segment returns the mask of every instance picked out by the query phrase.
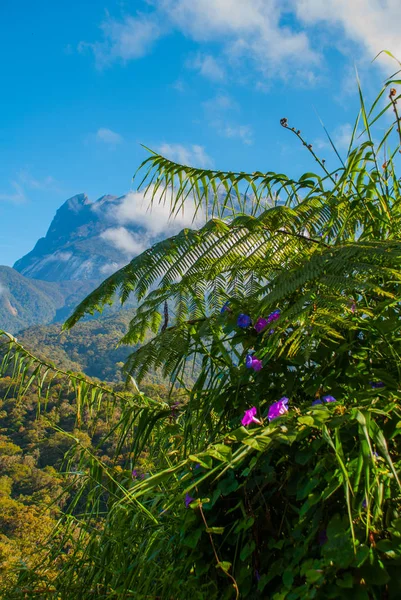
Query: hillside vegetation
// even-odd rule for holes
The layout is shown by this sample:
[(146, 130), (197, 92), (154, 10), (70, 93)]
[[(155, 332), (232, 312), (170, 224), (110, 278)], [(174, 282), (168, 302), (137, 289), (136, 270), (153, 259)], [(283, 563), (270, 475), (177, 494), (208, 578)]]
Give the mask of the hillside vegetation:
[[(0, 586), (6, 599), (16, 579), (16, 569), (22, 566), (33, 568), (41, 563), (46, 555), (46, 544), (64, 509), (77, 491), (73, 477), (63, 475), (64, 470), (73, 468), (74, 458), (68, 467), (68, 456), (77, 447), (86, 449), (117, 474), (131, 473), (132, 467), (130, 448), (132, 441), (129, 436), (120, 448), (118, 425), (123, 411), (115, 402), (103, 404), (95, 413), (86, 409), (82, 413), (78, 407), (76, 391), (69, 386), (65, 376), (55, 371), (46, 391), (46, 399), (39, 404), (40, 391), (37, 383), (21, 386), (21, 377), (4, 375), (0, 380)], [(178, 399), (182, 400), (182, 393), (176, 392), (171, 396), (166, 386), (149, 384), (142, 387), (143, 392), (152, 396), (156, 401), (173, 403)], [(145, 448), (136, 464), (138, 473), (148, 473), (154, 465)], [(113, 391), (129, 398), (131, 394), (124, 391), (124, 386), (117, 385), (109, 389), (112, 398)], [(52, 568), (55, 575), (63, 561), (57, 560)], [(81, 500), (77, 508), (82, 510), (85, 503)], [(0, 355), (4, 356), (4, 345)], [(70, 541), (65, 549), (70, 548)]]

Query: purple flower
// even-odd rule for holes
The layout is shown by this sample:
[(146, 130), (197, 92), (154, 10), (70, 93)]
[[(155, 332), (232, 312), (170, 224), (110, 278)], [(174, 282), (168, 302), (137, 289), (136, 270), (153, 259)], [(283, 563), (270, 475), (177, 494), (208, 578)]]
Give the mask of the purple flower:
[(252, 369), (255, 371), (260, 371), (262, 368), (262, 362), (261, 360), (254, 357), (250, 354), (246, 355), (246, 359), (245, 363), (247, 368)]
[(268, 320), (264, 318), (260, 317), (259, 317), (256, 322), (254, 326), (255, 329), (257, 333), (260, 333), (268, 324)]
[(355, 313), (356, 309), (356, 303), (353, 301), (350, 307), (350, 309), (353, 315)]
[(237, 321), (237, 325), (242, 328), (246, 328), (250, 326), (252, 322), (251, 317), (248, 315), (241, 313), (238, 317)]
[(284, 415), (287, 411), (288, 413), (288, 405), (289, 399), (286, 397), (282, 397), (281, 399), (273, 404), (269, 407), (268, 416), (269, 420), (272, 420), (278, 417)]
[(271, 323), (279, 319), (280, 317), (281, 312), (280, 309), (277, 309), (271, 313), (270, 314), (267, 319), (267, 323)]
[(139, 475), (137, 470), (135, 469), (133, 470), (132, 471), (132, 479), (136, 479)]
[(255, 372), (256, 372), (260, 371), (263, 367), (262, 362), (260, 359), (254, 358), (252, 360), (252, 367)]
[(258, 424), (262, 424), (261, 423), (256, 417), (257, 411), (256, 407), (252, 407), (251, 409), (246, 410), (243, 417), (241, 421), (242, 425), (246, 426), (254, 422)]
[(316, 399), (316, 400), (312, 402), (312, 406), (318, 405), (322, 405), (322, 400), (318, 399)]
[(178, 400), (171, 405), (171, 414), (172, 418), (176, 419), (178, 416), (177, 408), (181, 407), (180, 406), (180, 402)]
[(273, 334), (275, 330), (274, 329), (270, 329), (268, 333), (271, 335)]
[(258, 570), (256, 568), (255, 571), (255, 577), (257, 581), (260, 581), (261, 578)]
[(362, 508), (365, 509), (367, 508), (367, 501), (366, 497), (365, 497), (362, 503)]
[(223, 314), (226, 312), (231, 312), (231, 310), (229, 306), (229, 301), (226, 301), (224, 305), (222, 307), (220, 313)]
[(194, 497), (193, 499), (188, 493), (186, 493), (185, 498), (185, 504), (186, 508), (188, 508), (190, 504), (194, 501)]
[(376, 382), (371, 381), (370, 384), (373, 389), (377, 389), (385, 387), (385, 385), (382, 381)]
[(322, 400), (327, 403), (336, 402), (336, 400), (333, 396), (329, 395), (327, 395), (322, 397)]

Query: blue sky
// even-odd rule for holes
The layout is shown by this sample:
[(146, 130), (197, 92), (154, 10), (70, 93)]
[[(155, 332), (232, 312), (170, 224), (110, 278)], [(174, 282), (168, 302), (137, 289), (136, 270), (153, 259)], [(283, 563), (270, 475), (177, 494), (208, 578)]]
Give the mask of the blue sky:
[(317, 114), (322, 118), (343, 152), (358, 108), (354, 70), (356, 64), (367, 96), (378, 92), (386, 74), (396, 69), (388, 60), (370, 64), (376, 53), (385, 48), (400, 56), (401, 3), (397, 0), (157, 0), (108, 1), (66, 0), (1, 0), (0, 5), (0, 74), (2, 83), (0, 133), (0, 264), (10, 265), (33, 247), (37, 239), (44, 235), (57, 208), (71, 195), (85, 191), (93, 201), (105, 193), (120, 195), (131, 189), (131, 177), (145, 155), (141, 142), (179, 161), (229, 170), (275, 170), (295, 175), (315, 168), (308, 155), (278, 122), (286, 116), (327, 159), (330, 155)]

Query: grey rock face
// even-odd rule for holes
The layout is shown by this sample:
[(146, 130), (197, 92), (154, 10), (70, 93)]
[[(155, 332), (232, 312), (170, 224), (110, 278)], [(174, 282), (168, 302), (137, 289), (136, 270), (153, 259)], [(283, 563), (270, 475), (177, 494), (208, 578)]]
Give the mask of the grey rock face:
[(173, 221), (169, 220), (169, 206), (165, 203), (155, 204), (152, 211), (148, 211), (148, 199), (144, 200), (141, 193), (132, 192), (120, 197), (106, 195), (93, 202), (84, 194), (79, 194), (69, 199), (58, 209), (45, 237), (38, 240), (33, 250), (16, 262), (14, 268), (26, 277), (48, 281), (85, 280), (101, 281), (157, 241), (174, 234), (184, 227), (191, 226), (192, 222), (191, 214), (180, 215)]

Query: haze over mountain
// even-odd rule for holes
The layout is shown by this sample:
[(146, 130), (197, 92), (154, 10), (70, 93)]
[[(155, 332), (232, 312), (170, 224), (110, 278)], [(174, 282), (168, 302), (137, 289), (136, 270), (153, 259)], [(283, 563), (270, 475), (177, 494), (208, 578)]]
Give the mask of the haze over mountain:
[(93, 202), (84, 194), (79, 194), (69, 199), (58, 209), (45, 237), (38, 240), (32, 251), (17, 261), (13, 268), (26, 277), (48, 281), (85, 280), (100, 281), (158, 240), (168, 236), (191, 224), (193, 213), (191, 206), (185, 215), (181, 215), (172, 222), (168, 217), (169, 212), (167, 205), (155, 203), (150, 212), (148, 208), (148, 200), (144, 201), (143, 194), (133, 192), (120, 197), (106, 195)]
[(169, 206), (156, 202), (149, 212), (148, 199), (144, 200), (143, 193), (132, 192), (120, 197), (106, 194), (93, 203), (86, 194), (78, 194), (69, 199), (58, 209), (45, 237), (39, 239), (32, 251), (17, 261), (13, 268), (0, 266), (0, 328), (15, 333), (29, 326), (63, 321), (80, 301), (106, 277), (157, 241), (193, 224), (193, 207), (189, 203), (187, 212), (172, 221), (169, 218)]
[(83, 299), (93, 289), (97, 282), (91, 280), (77, 281), (53, 282), (31, 279), (25, 277), (12, 268), (5, 266), (0, 266), (0, 328), (11, 333), (15, 333), (34, 324), (44, 324), (63, 321), (72, 311), (79, 301)]

